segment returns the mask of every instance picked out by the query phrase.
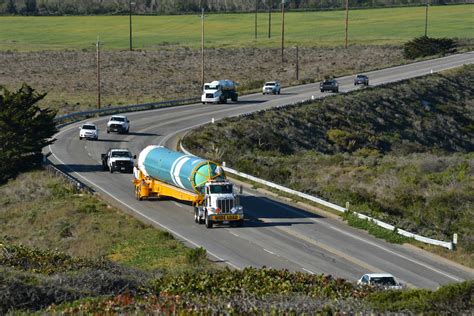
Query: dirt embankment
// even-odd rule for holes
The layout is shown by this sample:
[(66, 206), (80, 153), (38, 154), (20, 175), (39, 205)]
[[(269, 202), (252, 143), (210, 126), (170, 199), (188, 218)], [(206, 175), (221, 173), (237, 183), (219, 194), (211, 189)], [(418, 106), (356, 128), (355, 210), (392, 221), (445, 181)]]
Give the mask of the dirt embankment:
[[(165, 50), (149, 51), (105, 51), (101, 53), (102, 106), (116, 105), (194, 97), (200, 95), (201, 61), (200, 50), (181, 48), (174, 48)], [(95, 108), (97, 95), (96, 66), (96, 50), (86, 51), (42, 52), (19, 53), (15, 52), (0, 52), (0, 84), (10, 89), (16, 89), (23, 83), (27, 83), (39, 91), (49, 93), (41, 105), (57, 108), (63, 113)], [(240, 91), (259, 88), (263, 81), (276, 79), (281, 81), (284, 86), (296, 83), (296, 58), (295, 49), (285, 49), (285, 61), (282, 65), (280, 49), (265, 49), (244, 48), (240, 49), (212, 49), (205, 51), (205, 81), (227, 78), (238, 82)], [(299, 48), (299, 74), (300, 82), (317, 81), (324, 77), (360, 72), (403, 63), (401, 48), (392, 46), (352, 46), (347, 49), (341, 48)]]

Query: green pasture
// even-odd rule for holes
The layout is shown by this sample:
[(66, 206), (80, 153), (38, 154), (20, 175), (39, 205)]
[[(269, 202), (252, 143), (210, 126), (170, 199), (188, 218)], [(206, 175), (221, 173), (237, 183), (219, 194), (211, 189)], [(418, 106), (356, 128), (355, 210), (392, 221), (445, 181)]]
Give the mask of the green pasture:
[[(0, 50), (5, 51), (72, 50), (92, 48), (99, 35), (106, 49), (129, 49), (129, 16), (71, 16), (49, 17), (17, 17), (1, 16), (0, 21)], [(413, 38), (424, 34), (425, 20), (425, 7), (407, 7), (382, 9), (354, 10), (349, 12), (349, 44), (399, 44)], [(258, 16), (258, 39), (254, 39), (254, 14), (209, 14), (205, 16), (205, 47), (279, 47), (281, 43), (281, 12), (272, 13), (271, 38), (268, 38), (268, 13), (261, 12)], [(138, 49), (153, 49), (179, 45), (194, 48), (200, 47), (201, 35), (201, 19), (199, 15), (181, 15), (179, 16), (133, 16), (133, 46)], [(325, 12), (286, 12), (285, 17), (285, 46), (338, 46), (344, 43), (345, 11), (327, 11)], [(474, 36), (474, 5), (455, 5), (429, 7), (428, 35), (432, 37), (450, 37), (469, 38)]]

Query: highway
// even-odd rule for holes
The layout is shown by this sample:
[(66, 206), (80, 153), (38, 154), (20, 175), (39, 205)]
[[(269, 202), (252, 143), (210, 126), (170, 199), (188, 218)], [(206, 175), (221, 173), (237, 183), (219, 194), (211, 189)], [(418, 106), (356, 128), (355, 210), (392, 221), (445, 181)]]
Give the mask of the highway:
[[(354, 281), (366, 272), (386, 272), (394, 274), (400, 281), (408, 286), (434, 289), (441, 285), (474, 278), (474, 271), (409, 246), (390, 244), (369, 235), (364, 231), (351, 228), (339, 219), (327, 216), (317, 215), (246, 187), (241, 200), (247, 217), (243, 228), (216, 226), (210, 230), (193, 222), (192, 207), (172, 200), (137, 201), (134, 196), (131, 174), (107, 173), (101, 170), (100, 155), (113, 147), (126, 147), (137, 155), (146, 146), (152, 144), (167, 144), (180, 133), (194, 127), (227, 117), (283, 105), (331, 94), (319, 92), (319, 83), (283, 88), (281, 95), (271, 95), (253, 94), (240, 97), (239, 103), (217, 104), (195, 104), (127, 114), (131, 123), (130, 133), (122, 135), (105, 132), (108, 117), (90, 119), (100, 128), (99, 141), (78, 140), (80, 122), (62, 127), (56, 137), (57, 141), (48, 148), (50, 152), (49, 158), (57, 167), (91, 187), (113, 204), (143, 221), (161, 229), (165, 229), (191, 247), (205, 247), (210, 259), (237, 269), (242, 269), (249, 266), (259, 267), (263, 266), (319, 274), (324, 273)], [(372, 86), (427, 74), (474, 63), (474, 52), (471, 52), (418, 63), (375, 71), (367, 72)], [(338, 78), (341, 93), (362, 88), (353, 86), (353, 76)]]

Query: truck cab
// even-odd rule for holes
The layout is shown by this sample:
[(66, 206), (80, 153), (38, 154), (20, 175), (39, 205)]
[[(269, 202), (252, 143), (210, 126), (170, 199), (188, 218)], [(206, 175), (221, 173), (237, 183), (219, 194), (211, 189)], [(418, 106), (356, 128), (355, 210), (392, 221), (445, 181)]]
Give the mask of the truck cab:
[(229, 224), (232, 226), (243, 226), (244, 216), (243, 208), (240, 204), (239, 197), (234, 191), (233, 184), (226, 180), (220, 181), (209, 181), (202, 187), (203, 197), (203, 204), (194, 206), (194, 214), (195, 222), (201, 224), (205, 224), (207, 228), (212, 228), (215, 223)]
[(238, 94), (236, 91), (234, 82), (230, 80), (217, 80), (219, 81), (214, 81), (210, 83), (205, 83), (203, 89), (203, 93), (201, 97), (201, 101), (203, 104), (208, 103), (227, 103), (227, 100), (230, 99), (236, 103), (238, 99)]

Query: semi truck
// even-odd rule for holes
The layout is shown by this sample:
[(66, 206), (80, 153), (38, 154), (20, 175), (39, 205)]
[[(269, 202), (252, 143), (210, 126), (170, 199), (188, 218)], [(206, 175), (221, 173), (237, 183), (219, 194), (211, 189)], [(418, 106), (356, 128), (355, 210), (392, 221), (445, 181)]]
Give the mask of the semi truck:
[(227, 80), (221, 80), (213, 81), (209, 83), (205, 83), (203, 89), (203, 93), (201, 97), (202, 104), (209, 103), (227, 103), (227, 100), (230, 99), (234, 102), (238, 102), (238, 94), (236, 91), (236, 86), (234, 82), (226, 79)]
[(214, 224), (229, 224), (233, 226), (242, 226), (244, 222), (244, 213), (239, 196), (235, 193), (233, 184), (228, 180), (222, 167), (217, 163), (194, 156), (174, 151), (162, 146), (149, 145), (140, 152), (134, 171), (134, 177), (135, 195), (138, 200), (153, 198), (169, 197), (184, 202), (191, 203), (194, 207), (194, 219), (197, 224), (204, 224), (208, 228), (212, 228)]

